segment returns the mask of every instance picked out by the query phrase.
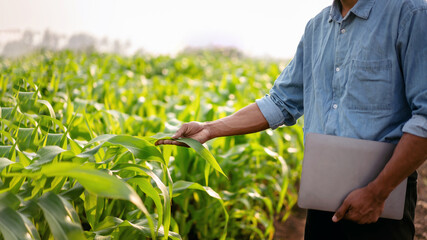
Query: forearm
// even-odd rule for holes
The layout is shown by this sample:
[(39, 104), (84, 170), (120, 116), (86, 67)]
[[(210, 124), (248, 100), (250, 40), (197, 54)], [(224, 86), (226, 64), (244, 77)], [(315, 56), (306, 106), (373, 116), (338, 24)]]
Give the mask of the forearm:
[(418, 168), (427, 158), (427, 138), (419, 137), (408, 133), (404, 133), (388, 163), (375, 180), (368, 185), (373, 191), (377, 192), (379, 197), (384, 200), (386, 199), (393, 189), (397, 187), (400, 183), (402, 181)]
[(211, 122), (207, 122), (206, 126), (211, 134), (210, 138), (213, 138), (225, 136), (239, 135), (257, 132), (269, 128), (269, 125), (256, 103), (252, 103), (233, 114), (224, 118)]

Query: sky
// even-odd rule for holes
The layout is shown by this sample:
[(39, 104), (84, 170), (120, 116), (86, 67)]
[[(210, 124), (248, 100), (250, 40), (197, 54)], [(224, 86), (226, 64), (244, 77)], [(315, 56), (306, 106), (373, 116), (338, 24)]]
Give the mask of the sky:
[(124, 0), (117, 1), (113, 0), (0, 0), (0, 43), (16, 31), (32, 30), (42, 32), (46, 29), (59, 34), (70, 35), (78, 33), (87, 33), (99, 38), (117, 39), (121, 41), (130, 41), (132, 48), (137, 49), (141, 48), (155, 54), (174, 54), (186, 47), (220, 46), (235, 47), (249, 55), (258, 56), (266, 56), (278, 58), (291, 58), (294, 54), (307, 22), (324, 8), (331, 4), (333, 0), (265, 0), (261, 1), (245, 0)]

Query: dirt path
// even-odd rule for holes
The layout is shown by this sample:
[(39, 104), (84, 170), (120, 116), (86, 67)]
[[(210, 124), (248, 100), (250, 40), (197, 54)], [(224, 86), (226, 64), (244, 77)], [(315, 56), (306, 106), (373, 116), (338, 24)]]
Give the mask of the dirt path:
[(416, 235), (415, 239), (418, 240), (427, 240), (427, 162), (425, 162), (418, 170), (419, 175), (418, 180), (418, 198), (416, 212), (415, 221)]
[[(427, 162), (425, 162), (418, 170), (419, 175), (418, 180), (418, 198), (415, 219), (415, 223), (416, 233), (415, 240), (427, 240)], [(305, 210), (297, 208), (295, 208), (291, 215), (285, 223), (275, 222), (276, 233), (274, 239), (281, 240), (301, 240), (303, 239), (305, 220)]]

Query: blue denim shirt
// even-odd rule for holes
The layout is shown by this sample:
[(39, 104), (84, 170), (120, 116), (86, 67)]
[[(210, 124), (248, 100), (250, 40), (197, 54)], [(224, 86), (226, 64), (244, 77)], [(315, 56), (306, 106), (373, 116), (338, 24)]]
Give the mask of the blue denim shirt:
[(300, 116), (304, 115), (304, 133), (311, 132), (378, 141), (397, 143), (404, 132), (427, 138), (427, 2), (423, 0), (359, 0), (345, 17), (341, 16), (339, 1), (335, 0), (333, 4), (308, 22), (303, 36), (298, 46), (296, 55), (275, 82), (270, 94), (256, 101), (261, 111), (273, 129), (281, 125), (293, 125)]

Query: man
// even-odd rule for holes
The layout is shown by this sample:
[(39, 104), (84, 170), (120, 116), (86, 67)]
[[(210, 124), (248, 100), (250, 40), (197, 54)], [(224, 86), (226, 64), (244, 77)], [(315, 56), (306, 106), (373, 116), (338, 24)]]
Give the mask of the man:
[[(335, 0), (331, 6), (325, 9), (308, 23), (294, 58), (277, 79), (269, 94), (232, 115), (213, 122), (201, 123), (193, 122), (184, 124), (172, 138), (187, 137), (193, 138), (203, 143), (215, 137), (245, 134), (285, 125), (292, 125), (304, 114), (304, 133), (311, 132), (370, 140), (398, 143), (393, 156), (377, 178), (366, 186), (350, 193), (336, 213), (308, 210), (305, 234), (305, 239), (412, 239), (414, 235), (414, 210), (416, 203), (416, 169), (427, 159), (427, 1), (421, 0)], [(404, 217), (401, 221), (379, 218), (384, 206), (384, 201), (392, 190), (409, 175)], [(157, 144), (181, 144), (172, 140), (160, 140)]]

